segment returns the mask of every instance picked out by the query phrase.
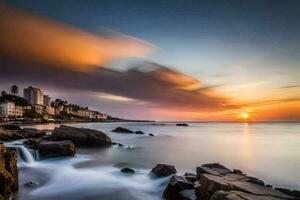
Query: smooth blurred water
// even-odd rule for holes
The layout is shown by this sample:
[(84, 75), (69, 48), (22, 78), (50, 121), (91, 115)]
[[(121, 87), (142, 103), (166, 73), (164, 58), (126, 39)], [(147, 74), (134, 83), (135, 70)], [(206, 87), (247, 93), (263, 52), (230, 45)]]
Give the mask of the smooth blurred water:
[[(38, 161), (29, 165), (20, 164), (20, 190), (18, 199), (105, 199), (144, 199), (160, 199), (163, 190), (169, 178), (156, 179), (147, 174), (157, 163), (165, 163), (175, 165), (179, 173), (190, 172), (195, 172), (196, 166), (211, 162), (219, 162), (230, 168), (240, 169), (249, 175), (263, 179), (268, 184), (300, 190), (300, 123), (214, 123), (189, 123), (190, 127), (179, 127), (172, 123), (168, 123), (164, 126), (147, 123), (125, 123), (98, 123), (70, 124), (70, 126), (90, 128), (102, 131), (110, 136), (114, 142), (122, 143), (126, 147), (114, 147), (106, 149), (77, 149), (77, 155), (73, 158), (63, 158)], [(138, 172), (134, 175), (127, 176), (120, 173), (120, 169), (112, 165), (121, 162), (127, 163)], [(120, 126), (134, 130), (142, 130), (147, 135), (112, 133), (111, 130), (118, 126)], [(32, 189), (24, 188), (22, 184), (34, 179), (41, 184), (37, 187)], [(53, 129), (56, 125), (40, 125), (31, 127), (41, 129)], [(148, 136), (149, 133), (153, 133), (155, 137)]]

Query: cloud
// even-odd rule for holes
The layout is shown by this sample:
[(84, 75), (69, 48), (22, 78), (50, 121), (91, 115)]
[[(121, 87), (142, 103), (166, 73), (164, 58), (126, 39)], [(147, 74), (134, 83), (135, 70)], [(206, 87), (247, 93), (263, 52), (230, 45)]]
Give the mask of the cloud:
[(143, 56), (152, 50), (153, 45), (141, 40), (128, 36), (114, 33), (104, 37), (68, 25), (30, 14), (0, 4), (0, 53), (4, 56), (10, 57), (15, 60), (38, 63), (38, 64), (73, 70), (88, 72), (109, 62), (117, 58), (138, 57)]
[(300, 87), (300, 85), (286, 85), (288, 86), (283, 86), (279, 88), (281, 89), (287, 89), (296, 88)]
[(140, 62), (137, 66), (122, 72), (103, 67), (108, 62), (125, 57), (143, 56), (152, 49), (153, 45), (130, 36), (118, 35), (101, 36), (89, 33), (83, 30), (26, 13), (4, 6), (0, 6), (0, 66), (1, 70), (0, 83), (15, 81), (18, 83), (44, 85), (64, 89), (67, 93), (69, 89), (91, 92), (98, 95), (98, 99), (132, 103), (141, 102), (146, 105), (165, 109), (182, 110), (190, 112), (227, 109), (232, 107), (225, 98), (213, 92), (214, 86), (205, 86), (201, 81), (165, 66), (150, 62)]

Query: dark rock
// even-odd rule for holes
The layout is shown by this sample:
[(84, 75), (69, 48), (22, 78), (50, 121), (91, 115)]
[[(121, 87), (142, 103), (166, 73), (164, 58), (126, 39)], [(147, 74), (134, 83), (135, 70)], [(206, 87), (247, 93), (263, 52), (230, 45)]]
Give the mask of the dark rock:
[(122, 173), (130, 174), (134, 174), (136, 172), (132, 169), (127, 167), (122, 169), (121, 170)]
[(121, 133), (134, 133), (134, 132), (126, 128), (120, 127), (118, 127), (114, 129), (113, 128), (112, 132)]
[(179, 192), (179, 199), (182, 200), (196, 200), (197, 198), (195, 194), (195, 190), (193, 189), (185, 189), (187, 190), (183, 190)]
[(175, 166), (164, 164), (160, 164), (156, 165), (152, 170), (151, 173), (152, 173), (159, 177), (169, 176), (170, 175), (175, 174), (177, 173), (177, 169), (176, 171)]
[(33, 180), (30, 181), (24, 184), (24, 187), (33, 188), (37, 187), (39, 184), (39, 183)]
[(163, 197), (167, 200), (177, 200), (181, 199), (182, 195), (178, 194), (183, 190), (189, 189), (193, 189), (193, 184), (189, 182), (183, 177), (175, 175), (170, 179), (170, 181), (167, 186), (163, 193)]
[(75, 152), (75, 146), (73, 142), (71, 141), (65, 140), (67, 141), (42, 141), (38, 143), (37, 147), (41, 156), (44, 158), (58, 157), (63, 156), (74, 156)]
[[(236, 174), (228, 174), (219, 176), (207, 173), (201, 173), (199, 181), (201, 185), (199, 192), (197, 195), (198, 198), (204, 200), (208, 200), (212, 198), (213, 194), (219, 190), (227, 191), (231, 191), (233, 190), (245, 192), (258, 197), (251, 199), (258, 199), (260, 195), (261, 196), (262, 196), (286, 199), (290, 199), (290, 197), (280, 192), (264, 186), (257, 184), (252, 183), (247, 181), (248, 177)], [(228, 196), (226, 194), (224, 198), (225, 200)], [(216, 199), (223, 199), (221, 198), (217, 198), (213, 197)]]
[(0, 140), (3, 141), (9, 141), (21, 139), (23, 139), (25, 138), (21, 135), (14, 132), (16, 131), (9, 130), (2, 128), (0, 128)]
[(52, 140), (52, 136), (50, 135), (45, 135), (42, 137), (42, 141), (43, 140), (51, 141)]
[(155, 135), (151, 133), (148, 135), (153, 137)]
[(245, 175), (241, 170), (237, 169), (233, 169), (233, 173), (241, 175)]
[(140, 131), (135, 131), (136, 134), (146, 134), (144, 132), (139, 130)]
[(201, 177), (199, 176), (203, 173), (206, 173), (218, 176), (226, 175), (227, 174), (232, 173), (232, 171), (222, 165), (218, 163), (208, 163), (210, 164), (205, 164), (200, 167), (196, 167), (197, 177)]
[(265, 185), (263, 181), (257, 178), (249, 176), (245, 176), (247, 177), (246, 181), (252, 183), (264, 186)]
[(183, 126), (185, 127), (190, 126), (188, 124), (184, 123), (177, 123), (176, 126)]
[(38, 145), (41, 141), (41, 139), (34, 138), (30, 138), (23, 142), (23, 144), (27, 147), (33, 149), (38, 149)]
[(122, 143), (112, 142), (112, 145), (122, 147), (126, 145), (120, 144)]
[(30, 128), (23, 128), (25, 129), (18, 130), (17, 133), (21, 135), (25, 138), (41, 138), (46, 135), (46, 133), (42, 131), (36, 129)]
[(295, 197), (300, 198), (300, 191), (294, 190), (293, 191), (285, 188), (275, 188), (275, 190), (279, 191), (290, 196), (291, 196)]
[(192, 183), (194, 183), (196, 180), (196, 174), (190, 173), (185, 173), (184, 176), (186, 180)]
[(210, 200), (282, 200), (282, 198), (279, 198), (271, 196), (263, 196), (265, 195), (260, 196), (252, 194), (247, 193), (245, 192), (233, 190), (231, 191), (226, 191), (220, 190), (216, 192), (215, 192), (212, 196)]
[(265, 187), (273, 188), (273, 186), (268, 184), (264, 186), (267, 186)]
[(11, 124), (6, 124), (2, 126), (4, 129), (11, 130), (21, 130), (21, 127), (17, 125)]
[(89, 147), (106, 147), (111, 146), (111, 139), (104, 133), (100, 131), (90, 129), (82, 128), (78, 128), (61, 125), (59, 128), (55, 128), (52, 134), (52, 140), (56, 141), (63, 140), (71, 140), (76, 146)]
[(18, 178), (17, 159), (17, 154), (15, 149), (11, 148), (7, 148), (3, 145), (5, 144), (0, 143), (0, 200), (2, 195), (3, 199), (9, 199), (18, 189)]

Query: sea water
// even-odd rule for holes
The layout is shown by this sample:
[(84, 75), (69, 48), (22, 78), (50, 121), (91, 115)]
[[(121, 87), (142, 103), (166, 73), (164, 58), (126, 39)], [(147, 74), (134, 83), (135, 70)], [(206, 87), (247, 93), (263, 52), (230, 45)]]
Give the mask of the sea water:
[[(27, 153), (23, 153), (27, 159), (27, 162), (19, 161), (20, 190), (16, 199), (23, 200), (53, 199), (60, 200), (72, 199), (77, 200), (89, 199), (144, 200), (160, 199), (169, 178), (154, 178), (148, 174), (157, 163), (163, 163), (175, 165), (179, 174), (186, 172), (195, 173), (196, 167), (205, 163), (218, 162), (232, 169), (239, 169), (251, 176), (257, 177), (274, 186), (300, 190), (300, 123), (219, 123), (215, 122), (203, 123), (189, 123), (190, 127), (180, 127), (171, 122), (161, 126), (151, 122), (143, 123), (123, 122), (121, 123), (91, 123), (69, 124), (71, 126), (89, 128), (99, 130), (107, 134), (113, 141), (126, 145), (122, 147), (116, 146), (104, 149), (88, 149), (78, 148), (75, 158), (58, 158), (33, 161)], [(146, 133), (145, 135), (116, 133), (110, 131), (119, 126), (125, 127), (134, 131), (140, 130)], [(120, 172), (121, 166), (129, 166), (137, 172), (132, 175), (125, 175)], [(58, 125), (39, 125), (30, 127), (41, 129), (52, 129)], [(33, 180), (40, 184), (30, 188), (24, 187), (24, 183)], [(151, 132), (155, 137), (148, 136)], [(27, 149), (19, 148), (23, 151)]]

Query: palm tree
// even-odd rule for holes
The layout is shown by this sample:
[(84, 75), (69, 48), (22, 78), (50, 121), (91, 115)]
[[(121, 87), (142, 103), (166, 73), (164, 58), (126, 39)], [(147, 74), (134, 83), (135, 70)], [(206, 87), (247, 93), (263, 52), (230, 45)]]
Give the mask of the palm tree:
[(3, 97), (7, 95), (6, 91), (2, 91), (1, 94), (2, 98)]
[(17, 93), (18, 95), (19, 89), (17, 85), (12, 85), (14, 86), (11, 86), (10, 90), (12, 94), (16, 95)]

